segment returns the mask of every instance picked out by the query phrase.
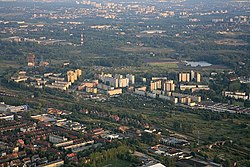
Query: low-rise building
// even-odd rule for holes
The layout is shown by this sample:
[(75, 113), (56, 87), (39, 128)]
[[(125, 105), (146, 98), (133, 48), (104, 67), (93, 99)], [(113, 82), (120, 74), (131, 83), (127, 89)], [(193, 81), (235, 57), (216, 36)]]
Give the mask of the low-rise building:
[(59, 147), (63, 147), (71, 145), (74, 143), (73, 140), (69, 140), (71, 141), (66, 141), (58, 143), (53, 144), (53, 146), (58, 148)]
[(0, 114), (0, 121), (1, 119), (10, 120), (14, 120), (14, 115), (8, 114)]
[(151, 98), (156, 98), (156, 93), (153, 93), (147, 92), (146, 95)]
[(141, 91), (138, 87), (137, 90), (136, 88), (134, 93), (138, 95), (145, 96), (146, 96), (146, 91), (142, 90)]
[(19, 76), (15, 77), (11, 77), (11, 79), (15, 82), (19, 83), (20, 82), (24, 82), (28, 80), (28, 77), (24, 76)]
[(87, 87), (86, 88), (86, 92), (89, 93), (97, 94), (97, 88)]
[(107, 94), (111, 96), (113, 95), (117, 95), (122, 94), (122, 89), (113, 89), (115, 90), (111, 90), (107, 91)]
[(237, 92), (223, 91), (222, 94), (223, 96), (232, 98), (236, 99), (240, 99), (247, 100), (249, 99), (249, 95), (248, 97), (245, 92)]
[(207, 85), (186, 85), (182, 84), (181, 83), (180, 88), (181, 91), (190, 90), (193, 92), (201, 90), (210, 90), (209, 86)]
[(82, 90), (86, 88), (87, 87), (88, 88), (92, 88), (96, 87), (98, 83), (94, 82), (83, 82), (83, 84), (82, 82), (80, 86), (78, 86), (78, 90)]
[(64, 150), (75, 149), (80, 147), (85, 146), (88, 144), (94, 144), (94, 140), (89, 140), (91, 141), (86, 141), (82, 142), (67, 146), (63, 147)]
[(29, 108), (28, 107), (27, 105), (18, 106), (14, 106), (8, 105), (3, 102), (1, 102), (0, 105), (0, 111), (5, 112), (9, 111), (7, 112), (13, 112), (13, 113), (25, 111)]
[(66, 137), (62, 136), (54, 135), (55, 134), (50, 134), (49, 137), (49, 141), (54, 144), (56, 143), (60, 143), (64, 142), (68, 140)]

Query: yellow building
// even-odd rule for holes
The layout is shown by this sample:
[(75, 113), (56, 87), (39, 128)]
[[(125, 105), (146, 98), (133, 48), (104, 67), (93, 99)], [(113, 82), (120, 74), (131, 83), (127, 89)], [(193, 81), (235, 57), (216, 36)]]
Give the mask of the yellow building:
[(180, 103), (185, 104), (190, 104), (192, 101), (193, 100), (189, 97), (180, 97)]
[(194, 102), (192, 102), (188, 104), (190, 107), (193, 107), (197, 104)]
[(146, 91), (147, 87), (146, 86), (142, 86), (144, 87), (137, 88), (137, 90), (142, 91)]
[(91, 93), (97, 94), (97, 88), (90, 87), (86, 87), (86, 92)]
[(179, 82), (190, 82), (190, 73), (179, 73)]
[(197, 82), (201, 82), (201, 77), (200, 73), (197, 72), (196, 75), (196, 80)]
[[(72, 83), (77, 80), (77, 75), (78, 77), (77, 72), (72, 71), (68, 71), (67, 74), (67, 78), (68, 82), (71, 82)], [(79, 72), (78, 70), (79, 75), (81, 72), (82, 71)]]
[(174, 80), (168, 80), (170, 81), (166, 81), (164, 84), (164, 91), (170, 92), (171, 91), (175, 91), (175, 85), (173, 81)]
[[(184, 72), (184, 76), (186, 74), (186, 82), (190, 82), (190, 73), (185, 73)], [(185, 82), (185, 81), (184, 80), (184, 82)]]
[(199, 102), (199, 104), (202, 100), (202, 99), (199, 95), (197, 98), (197, 102)]
[(161, 89), (162, 86), (161, 81), (162, 80), (157, 80), (159, 81), (151, 81), (150, 86), (150, 91), (157, 90), (157, 89)]
[(76, 75), (77, 73), (77, 77), (80, 77), (82, 74), (82, 70), (81, 69), (77, 69), (78, 70), (75, 70)]
[(184, 97), (180, 97), (179, 100), (180, 103), (184, 104), (186, 102), (186, 98)]
[(72, 71), (67, 71), (67, 78), (68, 82), (71, 82), (73, 78), (70, 77), (72, 76), (74, 72)]
[(179, 78), (179, 82), (182, 82), (182, 73), (179, 73), (179, 77), (177, 78)]
[(111, 90), (107, 91), (107, 94), (111, 96), (114, 95), (122, 94), (122, 89), (113, 89), (115, 90)]
[(189, 104), (192, 102), (192, 99), (189, 97), (186, 98), (186, 103)]
[(129, 79), (127, 78), (123, 78), (119, 79), (119, 87), (122, 88), (130, 86), (129, 85)]
[(196, 88), (198, 86), (194, 85), (185, 85), (181, 84), (179, 88), (180, 88), (181, 91), (189, 90), (193, 88)]

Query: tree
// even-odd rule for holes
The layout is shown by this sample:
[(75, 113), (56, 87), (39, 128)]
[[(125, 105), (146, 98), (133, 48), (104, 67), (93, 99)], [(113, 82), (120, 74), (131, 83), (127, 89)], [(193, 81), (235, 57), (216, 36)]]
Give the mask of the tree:
[(249, 109), (250, 105), (250, 100), (246, 100), (244, 103), (244, 107), (248, 107)]
[(175, 159), (168, 156), (163, 156), (159, 157), (159, 158), (163, 164), (167, 166), (168, 167), (175, 167), (176, 165), (175, 166), (176, 162)]
[(213, 160), (213, 162), (218, 163), (222, 162), (221, 161), (221, 160), (218, 155), (216, 155)]
[(235, 82), (231, 82), (229, 85), (229, 90), (231, 91), (235, 91), (240, 90), (241, 86), (240, 82), (238, 81), (233, 81)]
[(41, 97), (41, 93), (39, 91), (35, 91), (34, 93), (34, 97)]
[(232, 167), (232, 164), (230, 160), (228, 159), (226, 159), (224, 163), (223, 163), (225, 167)]
[(152, 133), (143, 132), (141, 136), (142, 141), (148, 144), (153, 144), (151, 145), (159, 143), (159, 135), (156, 135)]
[(182, 127), (182, 124), (178, 121), (174, 121), (173, 124), (173, 129), (177, 131), (181, 131)]

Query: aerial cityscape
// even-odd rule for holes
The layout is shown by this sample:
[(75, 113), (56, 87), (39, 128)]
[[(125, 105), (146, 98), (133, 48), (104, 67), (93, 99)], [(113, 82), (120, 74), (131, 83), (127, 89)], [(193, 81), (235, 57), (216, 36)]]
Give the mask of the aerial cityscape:
[(81, 0), (0, 0), (0, 167), (168, 167), (250, 167), (250, 0)]

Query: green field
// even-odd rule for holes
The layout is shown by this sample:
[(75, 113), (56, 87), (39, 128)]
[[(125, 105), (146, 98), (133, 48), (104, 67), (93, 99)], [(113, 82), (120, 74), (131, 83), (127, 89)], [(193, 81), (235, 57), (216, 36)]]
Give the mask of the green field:
[(140, 53), (151, 53), (149, 52), (156, 53), (165, 53), (165, 54), (173, 52), (175, 50), (168, 48), (162, 48), (146, 47), (132, 46), (134, 47), (123, 46), (125, 47), (121, 47), (117, 49), (117, 50), (125, 52)]
[(171, 63), (173, 62), (153, 62), (148, 64), (153, 67), (157, 67), (163, 70), (175, 69), (179, 67), (178, 66), (176, 62)]

